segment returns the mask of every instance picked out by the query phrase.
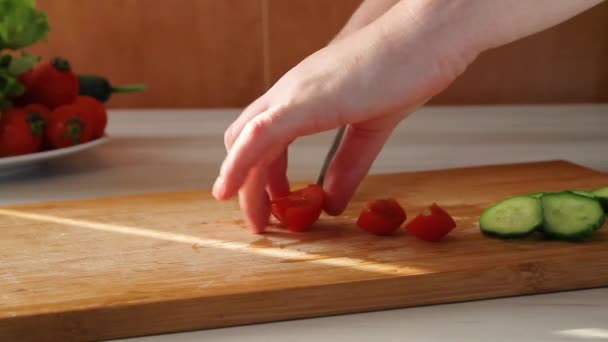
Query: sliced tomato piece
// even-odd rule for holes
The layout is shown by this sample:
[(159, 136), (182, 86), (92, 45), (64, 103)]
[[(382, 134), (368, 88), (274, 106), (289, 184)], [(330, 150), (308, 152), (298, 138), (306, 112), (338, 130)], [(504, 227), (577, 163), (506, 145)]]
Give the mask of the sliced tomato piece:
[(308, 229), (311, 225), (317, 221), (321, 214), (323, 205), (324, 195), (322, 187), (316, 184), (311, 184), (304, 188), (293, 191), (288, 195), (284, 197), (278, 198), (272, 201), (271, 206), (273, 215), (290, 230), (294, 232), (300, 232)]
[(434, 203), (405, 226), (405, 229), (411, 234), (418, 238), (426, 241), (435, 242), (439, 241), (453, 230), (456, 226), (456, 224), (452, 217), (443, 209)]
[(389, 198), (385, 199), (381, 199), (368, 202), (361, 212), (357, 221), (357, 225), (364, 230), (377, 235), (390, 235), (400, 227), (406, 221), (406, 213), (399, 203), (394, 198)]

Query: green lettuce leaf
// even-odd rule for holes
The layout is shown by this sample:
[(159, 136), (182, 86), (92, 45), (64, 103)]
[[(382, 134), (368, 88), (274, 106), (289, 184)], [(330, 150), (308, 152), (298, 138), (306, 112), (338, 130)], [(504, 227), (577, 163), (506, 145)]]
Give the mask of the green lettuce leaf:
[(8, 54), (0, 55), (0, 110), (8, 108), (12, 105), (11, 99), (19, 96), (23, 94), (25, 90), (24, 86), (20, 83), (18, 79), (20, 75), (32, 69), (41, 59), (39, 56), (35, 56), (23, 51), (20, 57)]
[(22, 51), (21, 57), (12, 57), (8, 65), (7, 64), (7, 69), (8, 73), (16, 77), (17, 77), (26, 72), (32, 69), (41, 59), (41, 57), (30, 54), (26, 51)]
[(15, 76), (9, 74), (7, 70), (0, 70), (0, 110), (8, 108), (12, 106), (11, 98), (19, 96), (23, 94), (25, 90), (22, 84), (18, 80)]
[(35, 0), (0, 0), (0, 49), (10, 49), (15, 50), (29, 46), (41, 40), (45, 39), (49, 30), (48, 19), (45, 13), (37, 10)]

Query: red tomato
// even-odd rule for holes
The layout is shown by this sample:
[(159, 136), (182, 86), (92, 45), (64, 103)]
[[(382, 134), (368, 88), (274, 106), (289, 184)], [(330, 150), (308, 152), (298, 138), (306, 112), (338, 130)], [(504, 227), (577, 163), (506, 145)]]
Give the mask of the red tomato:
[(26, 93), (22, 96), (32, 103), (40, 103), (51, 109), (74, 102), (78, 96), (79, 90), (79, 82), (77, 76), (72, 72), (70, 64), (67, 60), (60, 58), (55, 58), (48, 62), (42, 63), (35, 67), (31, 76), (25, 77), (25, 83), (30, 83), (29, 89), (26, 87)]
[(322, 187), (316, 184), (311, 184), (305, 188), (293, 191), (287, 196), (273, 200), (271, 204), (272, 213), (277, 219), (287, 226), (288, 229), (294, 232), (301, 232), (305, 230), (318, 220), (321, 214), (323, 205), (324, 195)]
[(369, 202), (362, 210), (357, 221), (357, 225), (361, 228), (371, 233), (378, 235), (390, 235), (402, 225), (406, 219), (406, 213), (404, 210), (396, 200), (392, 198), (382, 199)]
[(0, 156), (15, 156), (38, 152), (42, 145), (44, 129), (44, 120), (40, 114), (28, 114), (23, 108), (13, 108), (4, 112), (0, 121)]
[(80, 106), (74, 105), (66, 105), (58, 108), (51, 113), (51, 118), (47, 128), (47, 138), (53, 147), (58, 148), (62, 148), (88, 142), (92, 139), (92, 121), (88, 111), (83, 111)]
[(434, 203), (422, 213), (417, 216), (410, 222), (405, 227), (408, 232), (420, 239), (432, 242), (436, 242), (440, 240), (455, 228), (456, 224), (452, 217), (443, 209)]
[(22, 106), (32, 103), (32, 92), (34, 81), (34, 74), (33, 69), (24, 73), (19, 76), (18, 80), (25, 89), (24, 93), (20, 96), (12, 99), (12, 101), (15, 105)]
[(80, 106), (85, 110), (91, 111), (93, 130), (93, 134), (92, 139), (96, 139), (100, 138), (104, 135), (107, 125), (107, 113), (105, 105), (101, 102), (94, 98), (89, 96), (79, 96), (74, 103)]
[[(47, 126), (50, 121), (50, 116), (51, 112), (48, 108), (42, 105), (38, 104), (29, 104), (22, 108), (30, 115), (35, 114), (40, 115), (44, 121), (44, 129), (45, 131)], [(48, 150), (52, 147), (46, 136), (44, 131), (42, 135), (43, 140), (42, 145), (40, 149), (41, 151)]]
[(29, 114), (37, 114), (41, 116), (43, 120), (47, 123), (50, 121), (50, 111), (46, 106), (39, 104), (29, 104), (22, 108)]

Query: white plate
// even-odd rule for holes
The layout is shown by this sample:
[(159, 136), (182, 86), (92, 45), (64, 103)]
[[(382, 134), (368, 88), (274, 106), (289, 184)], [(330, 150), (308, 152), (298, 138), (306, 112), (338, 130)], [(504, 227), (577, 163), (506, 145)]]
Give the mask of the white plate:
[(0, 157), (0, 177), (24, 172), (43, 163), (56, 158), (84, 151), (90, 149), (106, 142), (110, 139), (107, 135), (103, 137), (87, 143), (65, 148), (12, 157)]

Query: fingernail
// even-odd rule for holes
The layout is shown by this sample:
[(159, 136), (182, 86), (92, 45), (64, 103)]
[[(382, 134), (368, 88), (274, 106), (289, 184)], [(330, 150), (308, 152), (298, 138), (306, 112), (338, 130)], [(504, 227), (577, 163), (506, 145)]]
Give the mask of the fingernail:
[(222, 199), (224, 195), (225, 191), (225, 182), (224, 180), (220, 175), (216, 180), (213, 186), (212, 192), (213, 196), (217, 199)]

